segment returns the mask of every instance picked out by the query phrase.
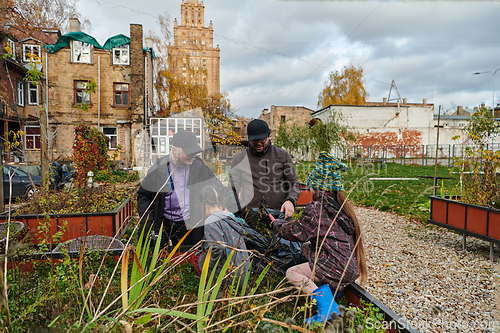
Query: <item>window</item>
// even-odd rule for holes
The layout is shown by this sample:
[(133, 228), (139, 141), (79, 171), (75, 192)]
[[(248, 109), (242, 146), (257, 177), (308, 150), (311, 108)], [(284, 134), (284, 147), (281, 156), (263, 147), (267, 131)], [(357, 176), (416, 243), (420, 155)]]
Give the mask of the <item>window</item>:
[(10, 48), (10, 52), (9, 53), (13, 55), (15, 58), (15, 42), (13, 40), (9, 39), (8, 38), (7, 43)]
[(207, 56), (206, 55), (205, 51), (204, 53), (203, 51), (203, 57)]
[(113, 64), (118, 65), (128, 65), (130, 64), (129, 59), (129, 45), (124, 45), (117, 47), (113, 48)]
[(28, 44), (23, 44), (23, 62), (28, 62), (31, 60), (30, 59), (34, 61), (40, 61), (41, 59), (40, 49), (40, 45)]
[(28, 82), (28, 104), (31, 105), (37, 105), (39, 104), (38, 95), (38, 87), (36, 83), (32, 82)]
[(25, 99), (24, 101), (25, 96), (24, 89), (24, 82), (20, 81), (17, 81), (17, 105), (20, 106), (24, 106), (25, 104)]
[(127, 84), (118, 83), (114, 83), (114, 105), (117, 106), (124, 106), (128, 107), (130, 105), (129, 102), (129, 85)]
[(206, 44), (205, 40), (202, 40), (201, 44), (202, 42), (202, 45), (204, 45)]
[(117, 128), (115, 127), (103, 127), (103, 132), (105, 136), (109, 138), (109, 149), (116, 149), (117, 147), (117, 138), (118, 140), (117, 132)]
[(82, 63), (91, 63), (91, 58), (90, 56), (91, 48), (90, 44), (75, 40), (73, 40), (72, 45), (72, 60), (73, 62)]
[(203, 64), (205, 67), (206, 63), (206, 59), (203, 59)]
[(34, 150), (41, 149), (40, 134), (40, 127), (38, 126), (25, 126), (26, 139), (25, 142), (25, 149), (28, 150)]
[(186, 43), (185, 39), (182, 39), (182, 43), (185, 44)]
[(87, 81), (74, 81), (74, 103), (77, 104), (89, 104), (90, 102), (90, 93), (87, 89)]
[(281, 121), (284, 122), (286, 121), (286, 116), (285, 115), (281, 115)]

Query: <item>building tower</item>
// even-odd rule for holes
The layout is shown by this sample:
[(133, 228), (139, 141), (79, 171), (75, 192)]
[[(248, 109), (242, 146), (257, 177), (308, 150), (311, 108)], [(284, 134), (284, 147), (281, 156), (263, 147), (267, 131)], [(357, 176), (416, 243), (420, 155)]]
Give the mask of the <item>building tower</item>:
[(174, 69), (176, 74), (193, 83), (201, 84), (206, 86), (208, 94), (211, 95), (220, 92), (220, 51), (219, 46), (213, 47), (213, 25), (211, 21), (208, 28), (204, 26), (204, 4), (198, 0), (182, 0), (181, 9), (181, 24), (179, 25), (176, 18), (174, 21), (174, 45), (169, 47), (169, 66)]

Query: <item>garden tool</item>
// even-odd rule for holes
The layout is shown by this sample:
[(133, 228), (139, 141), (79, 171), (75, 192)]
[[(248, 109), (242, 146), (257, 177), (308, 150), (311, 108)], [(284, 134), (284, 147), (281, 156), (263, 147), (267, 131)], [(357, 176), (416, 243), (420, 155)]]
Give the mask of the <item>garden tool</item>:
[(305, 323), (309, 325), (316, 321), (323, 323), (331, 318), (331, 315), (335, 312), (339, 315), (338, 305), (333, 298), (333, 295), (329, 285), (325, 284), (320, 287), (316, 289), (313, 293), (312, 299), (316, 300), (316, 304), (318, 311), (318, 313), (312, 317), (306, 319)]

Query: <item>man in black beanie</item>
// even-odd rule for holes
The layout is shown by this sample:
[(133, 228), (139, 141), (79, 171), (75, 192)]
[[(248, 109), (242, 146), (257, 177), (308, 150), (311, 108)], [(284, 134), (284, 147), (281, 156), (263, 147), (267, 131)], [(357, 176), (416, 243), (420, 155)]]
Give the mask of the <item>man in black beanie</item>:
[[(249, 148), (234, 156), (231, 167), (230, 185), (236, 198), (235, 207), (228, 207), (233, 211), (238, 211), (239, 215), (244, 217), (249, 208), (269, 208), (283, 212), (285, 219), (292, 217), (296, 203), (300, 193), (300, 187), (293, 162), (289, 154), (286, 150), (273, 146), (269, 137), (270, 131), (268, 124), (260, 119), (254, 119), (248, 124), (247, 129)], [(250, 225), (254, 226), (251, 220)]]

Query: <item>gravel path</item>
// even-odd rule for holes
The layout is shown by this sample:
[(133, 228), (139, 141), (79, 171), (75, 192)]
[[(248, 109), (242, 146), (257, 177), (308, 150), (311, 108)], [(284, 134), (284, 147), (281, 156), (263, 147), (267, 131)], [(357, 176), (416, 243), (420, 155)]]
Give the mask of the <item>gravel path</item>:
[(500, 318), (497, 303), (495, 299), (500, 278), (499, 251), (495, 250), (495, 263), (489, 261), (489, 243), (471, 237), (467, 237), (467, 251), (462, 251), (462, 235), (456, 234), (445, 229), (430, 225), (426, 226), (403, 217), (371, 208), (357, 207), (356, 212), (365, 234), (365, 248), (369, 273), (369, 278), (365, 289), (394, 311), (404, 317), (413, 327), (421, 332), (500, 332)]

